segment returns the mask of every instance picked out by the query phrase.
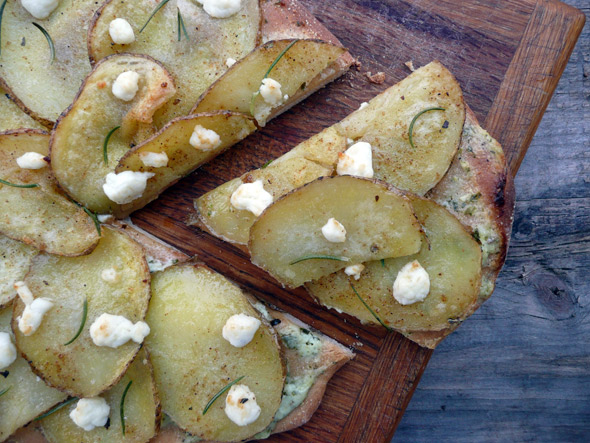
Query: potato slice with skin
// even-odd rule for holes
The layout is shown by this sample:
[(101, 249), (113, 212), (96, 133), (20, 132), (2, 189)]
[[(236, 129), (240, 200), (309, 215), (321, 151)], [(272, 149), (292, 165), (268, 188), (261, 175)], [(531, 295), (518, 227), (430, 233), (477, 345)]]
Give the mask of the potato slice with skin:
[(36, 152), (47, 157), (48, 149), (49, 135), (42, 131), (29, 129), (0, 133), (0, 178), (14, 184), (38, 184), (39, 186), (31, 188), (18, 188), (0, 183), (0, 233), (53, 254), (72, 256), (89, 253), (97, 244), (99, 237), (92, 219), (79, 207), (67, 199), (57, 186), (49, 166), (36, 170), (20, 168), (16, 162), (17, 158), (28, 152)]
[[(2, 22), (2, 40), (0, 68), (0, 76), (4, 82), (4, 88), (14, 96), (21, 109), (49, 128), (64, 109), (68, 107), (73, 100), (84, 78), (91, 70), (87, 54), (87, 31), (89, 22), (94, 12), (99, 6), (95, 0), (60, 0), (57, 8), (45, 19), (36, 19), (23, 8), (20, 1), (6, 1)], [(55, 47), (55, 59), (52, 61), (48, 42), (42, 33), (32, 25), (32, 21), (40, 24), (50, 35)]]
[[(276, 115), (294, 104), (293, 100), (285, 99), (283, 103), (274, 107), (265, 102), (260, 94), (254, 95), (259, 89), (266, 73), (273, 63), (279, 56), (294, 40), (279, 40), (265, 43), (231, 67), (228, 72), (203, 93), (196, 106), (192, 109), (191, 113), (209, 112), (219, 110), (230, 110), (249, 114), (253, 105), (253, 115), (262, 127), (272, 114)], [(305, 90), (307, 84), (346, 51), (344, 48), (317, 40), (299, 40), (285, 53), (267, 76), (281, 83), (281, 93), (291, 98), (300, 91)]]
[[(160, 128), (175, 117), (187, 115), (203, 91), (227, 70), (226, 62), (227, 58), (240, 59), (255, 48), (261, 20), (258, 0), (242, 0), (240, 11), (231, 17), (220, 19), (210, 17), (198, 2), (187, 0), (170, 0), (153, 16), (150, 22), (140, 34), (139, 31), (144, 25), (152, 12), (161, 0), (112, 0), (106, 2), (95, 15), (89, 35), (88, 45), (90, 58), (94, 62), (114, 53), (130, 53), (147, 54), (162, 62), (172, 74), (178, 88), (178, 92), (173, 102), (161, 108), (154, 117), (155, 125)], [(113, 44), (109, 31), (109, 23), (117, 17), (127, 19), (135, 33), (136, 41), (125, 45)], [(182, 16), (189, 39), (182, 35), (178, 41), (178, 10)]]
[[(378, 324), (377, 320), (358, 298), (351, 287), (351, 283), (363, 299), (384, 323), (424, 346), (434, 347), (472, 312), (478, 296), (481, 279), (481, 248), (461, 223), (443, 207), (431, 201), (413, 196), (412, 204), (418, 218), (423, 225), (428, 241), (424, 242), (419, 253), (409, 256), (365, 263), (366, 267), (359, 280), (354, 280), (341, 271), (306, 285), (309, 293), (321, 304), (355, 316), (363, 322)], [(412, 260), (418, 260), (430, 276), (430, 292), (425, 301), (403, 306), (393, 298), (393, 284), (400, 269)]]
[[(265, 429), (272, 420), (280, 404), (285, 374), (279, 348), (275, 334), (249, 303), (239, 288), (218, 274), (201, 265), (186, 264), (173, 266), (155, 274), (152, 283), (152, 298), (147, 318), (152, 331), (145, 341), (152, 357), (155, 377), (164, 410), (181, 428), (202, 439), (216, 441), (241, 441)], [(226, 394), (222, 395), (203, 416), (203, 410), (211, 398), (229, 383), (242, 376), (246, 376), (240, 383), (248, 386), (254, 393), (261, 410), (260, 416), (252, 424), (240, 427), (233, 423), (224, 413)], [(242, 348), (233, 347), (222, 336), (222, 329), (229, 316), (242, 313), (258, 318), (263, 322), (250, 343)]]
[[(18, 319), (24, 308), (23, 302), (17, 299), (13, 315), (13, 327), (18, 347), (35, 371), (49, 384), (77, 397), (90, 397), (100, 394), (118, 381), (138, 351), (140, 345), (131, 341), (117, 348), (95, 346), (90, 336), (89, 329), (93, 322), (102, 314), (122, 315), (134, 323), (144, 319), (150, 296), (149, 284), (150, 275), (141, 247), (124, 234), (103, 225), (103, 234), (97, 248), (87, 256), (68, 258), (40, 254), (34, 259), (25, 281), (35, 298), (44, 297), (52, 300), (54, 306), (46, 313), (38, 330), (30, 336), (24, 336), (18, 328)], [(82, 333), (72, 344), (63, 345), (75, 336), (81, 324), (84, 299), (88, 299), (88, 314)], [(111, 283), (102, 279), (101, 274), (105, 269), (113, 269), (116, 273), (115, 281)]]
[[(352, 264), (391, 257), (405, 256), (419, 251), (421, 244), (421, 230), (408, 199), (399, 191), (381, 182), (349, 176), (338, 176), (321, 178), (294, 191), (269, 206), (252, 226), (248, 245), (253, 263), (264, 269), (286, 286), (295, 287), (329, 274)], [(334, 218), (346, 228), (346, 240), (341, 243), (330, 242), (323, 235), (322, 228), (330, 218)], [(294, 264), (294, 262), (310, 256), (320, 256), (340, 257), (346, 260), (316, 259), (306, 259)]]
[[(45, 129), (41, 124), (28, 115), (22, 110), (9, 98), (9, 94), (0, 86), (0, 131), (14, 130), (22, 128)], [(2, 83), (0, 79), (0, 84)]]
[(32, 259), (39, 251), (35, 248), (27, 245), (23, 243), (0, 234), (0, 308), (4, 306), (17, 296), (16, 292), (13, 286), (15, 282), (23, 280), (29, 268)]
[[(0, 392), (9, 389), (5, 394), (0, 397), (0, 441), (7, 439), (12, 433), (66, 398), (66, 394), (48, 386), (34, 374), (24, 357), (18, 356), (16, 360), (7, 368), (3, 370), (0, 379)], [(12, 305), (0, 310), (0, 332), (6, 332), (10, 334), (14, 343), (10, 324), (12, 316)]]
[[(76, 425), (69, 416), (70, 412), (76, 407), (76, 402), (69, 405), (52, 414), (41, 421), (43, 432), (49, 442), (72, 443), (86, 442), (91, 443), (107, 442), (111, 443), (122, 442), (146, 442), (158, 432), (160, 420), (160, 405), (153, 377), (152, 368), (147, 352), (142, 348), (131, 364), (122, 379), (112, 388), (100, 395), (110, 407), (108, 426), (96, 428), (91, 431), (86, 431)], [(125, 434), (123, 435), (120, 414), (120, 406), (123, 393), (129, 382), (132, 382), (126, 395), (124, 404), (125, 426)]]
[[(127, 170), (151, 172), (156, 175), (150, 179), (141, 198), (115, 208), (115, 215), (122, 218), (131, 212), (144, 206), (149, 202), (155, 199), (159, 194), (195, 169), (216, 156), (244, 138), (256, 128), (251, 118), (243, 114), (223, 112), (213, 114), (203, 114), (178, 118), (166, 125), (160, 132), (141, 144), (126, 153), (120, 161), (116, 169), (117, 173)], [(215, 132), (220, 136), (221, 144), (216, 148), (209, 150), (196, 149), (189, 142), (194, 129), (198, 125)], [(146, 167), (142, 161), (141, 155), (148, 152), (166, 153), (168, 158), (168, 166), (160, 167)]]
[[(101, 61), (86, 79), (76, 99), (67, 111), (60, 117), (52, 134), (50, 148), (52, 168), (61, 186), (76, 200), (95, 213), (110, 213), (118, 206), (104, 194), (102, 186), (108, 173), (113, 172), (119, 161), (135, 142), (134, 135), (147, 125), (151, 125), (153, 113), (175, 94), (175, 86), (171, 76), (160, 63), (146, 56), (122, 54), (109, 57)], [(140, 75), (138, 92), (132, 101), (126, 102), (115, 97), (112, 92), (112, 85), (120, 73), (132, 70)], [(108, 165), (103, 160), (103, 144), (108, 133), (117, 126), (122, 126), (110, 137), (107, 149), (108, 155)]]

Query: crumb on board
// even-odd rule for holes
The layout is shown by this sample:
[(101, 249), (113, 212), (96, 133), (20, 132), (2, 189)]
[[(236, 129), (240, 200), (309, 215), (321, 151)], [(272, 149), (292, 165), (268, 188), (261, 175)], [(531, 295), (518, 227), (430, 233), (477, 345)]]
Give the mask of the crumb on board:
[(378, 84), (383, 84), (385, 80), (385, 76), (384, 72), (378, 72), (374, 74), (373, 75), (370, 71), (365, 74), (368, 79), (371, 83)]
[(413, 61), (410, 60), (410, 61), (404, 63), (405, 66), (412, 72), (416, 71), (414, 66)]

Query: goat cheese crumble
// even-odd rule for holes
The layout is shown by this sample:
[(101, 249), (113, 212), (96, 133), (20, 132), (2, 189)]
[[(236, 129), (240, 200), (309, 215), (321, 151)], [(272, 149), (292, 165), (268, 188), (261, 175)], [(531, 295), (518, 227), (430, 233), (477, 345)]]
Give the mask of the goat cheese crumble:
[(86, 431), (90, 431), (97, 427), (102, 427), (106, 425), (110, 412), (110, 407), (102, 397), (94, 397), (92, 398), (83, 398), (78, 401), (75, 409), (70, 412), (70, 417), (75, 424)]
[(420, 264), (417, 260), (408, 263), (399, 271), (397, 276), (393, 285), (393, 296), (401, 305), (407, 305), (422, 301), (426, 298), (430, 290), (430, 281), (428, 273)]
[(139, 87), (139, 74), (134, 71), (126, 71), (118, 75), (112, 86), (112, 92), (114, 96), (124, 101), (131, 101), (135, 96), (138, 91)]
[(265, 102), (273, 106), (275, 106), (281, 103), (283, 99), (283, 94), (281, 90), (281, 84), (277, 81), (271, 78), (267, 78), (262, 80), (261, 87), (260, 85), (259, 91)]
[(40, 298), (34, 299), (30, 290), (24, 282), (20, 281), (14, 284), (14, 287), (17, 293), (25, 305), (25, 308), (21, 316), (17, 318), (19, 330), (26, 336), (30, 336), (39, 328), (44, 316), (53, 306), (53, 302), (44, 298)]
[(103, 191), (111, 201), (120, 204), (126, 204), (141, 197), (147, 186), (147, 180), (155, 175), (154, 173), (128, 171), (124, 171), (120, 173), (111, 173), (107, 174), (105, 183), (103, 186)]
[(345, 274), (349, 276), (353, 276), (355, 280), (359, 280), (361, 276), (362, 271), (366, 268), (363, 264), (354, 264), (356, 265), (351, 265), (346, 267), (344, 270)]
[(8, 367), (16, 360), (17, 356), (16, 348), (12, 342), (10, 334), (6, 332), (0, 332), (0, 370), (3, 370)]
[(327, 241), (334, 243), (340, 243), (345, 242), (346, 238), (346, 230), (342, 224), (334, 218), (330, 218), (325, 225), (321, 229), (323, 235)]
[(25, 169), (40, 169), (46, 167), (48, 163), (45, 156), (36, 152), (27, 152), (16, 159), (16, 162), (20, 168)]
[(200, 125), (196, 125), (189, 141), (190, 144), (197, 149), (207, 151), (217, 148), (221, 144), (221, 140), (219, 135), (215, 131), (211, 130), (205, 128)]
[(114, 268), (106, 268), (108, 269), (103, 269), (101, 273), (101, 279), (106, 282), (108, 283), (112, 283), (117, 282), (118, 278), (118, 274)]
[(59, 0), (21, 0), (21, 3), (24, 9), (28, 11), (32, 16), (38, 19), (45, 19), (57, 8), (59, 4)]
[(261, 323), (257, 318), (241, 313), (232, 316), (227, 320), (222, 330), (222, 337), (226, 340), (234, 347), (241, 348), (245, 346), (251, 342)]
[(95, 345), (116, 348), (132, 340), (140, 345), (146, 336), (150, 333), (150, 329), (146, 322), (140, 321), (134, 324), (129, 320), (122, 316), (103, 313), (94, 321), (90, 327), (90, 335)]
[(116, 18), (110, 22), (109, 27), (109, 33), (112, 40), (115, 44), (129, 44), (135, 42), (135, 37), (133, 29), (128, 21), (122, 18)]
[(239, 426), (245, 426), (250, 424), (257, 420), (261, 413), (261, 409), (257, 404), (255, 395), (246, 385), (238, 384), (231, 387), (227, 395), (226, 400), (225, 413), (230, 420)]
[(158, 153), (152, 152), (141, 152), (139, 155), (140, 159), (145, 166), (150, 167), (158, 168), (167, 166), (169, 159), (165, 152)]
[(337, 175), (350, 175), (368, 178), (373, 178), (374, 174), (372, 163), (372, 148), (370, 144), (366, 142), (357, 142), (351, 146), (345, 151), (339, 154), (339, 158), (337, 166)]
[(241, 0), (203, 0), (202, 2), (204, 10), (212, 17), (217, 18), (226, 18), (231, 16), (237, 13), (241, 8)]
[(231, 68), (236, 62), (236, 60), (230, 57), (229, 59), (228, 57), (225, 63), (228, 68)]
[(257, 180), (252, 183), (243, 183), (233, 192), (230, 198), (230, 202), (235, 209), (242, 210), (248, 210), (256, 216), (260, 216), (263, 211), (273, 202), (273, 196), (264, 189), (262, 180)]

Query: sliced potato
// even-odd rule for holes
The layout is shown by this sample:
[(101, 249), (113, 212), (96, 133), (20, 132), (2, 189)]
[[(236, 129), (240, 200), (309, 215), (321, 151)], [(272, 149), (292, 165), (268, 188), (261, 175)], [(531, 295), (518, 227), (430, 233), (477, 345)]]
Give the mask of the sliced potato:
[[(0, 392), (10, 389), (0, 397), (0, 441), (4, 441), (15, 431), (66, 398), (66, 394), (48, 386), (37, 376), (33, 372), (25, 359), (19, 356), (16, 360), (2, 372), (0, 379)], [(12, 306), (0, 309), (0, 332), (6, 332), (10, 334), (14, 343), (10, 324), (12, 315)]]
[(341, 56), (346, 50), (341, 47), (328, 43), (316, 40), (299, 40), (284, 54), (273, 68), (268, 77), (279, 82), (281, 86), (281, 94), (289, 96), (276, 106), (269, 105), (258, 92), (266, 72), (293, 40), (279, 40), (265, 43), (230, 68), (226, 74), (205, 91), (196, 106), (190, 113), (209, 112), (219, 110), (226, 110), (249, 113), (253, 110), (253, 116), (263, 127), (271, 115), (276, 115), (294, 104), (293, 97), (305, 89), (308, 84), (329, 65)]
[[(169, 73), (156, 61), (146, 56), (132, 55), (116, 55), (105, 59), (99, 63), (87, 78), (74, 103), (59, 119), (53, 132), (50, 147), (52, 168), (61, 186), (76, 200), (95, 213), (109, 213), (115, 210), (117, 204), (109, 199), (104, 192), (102, 186), (108, 173), (113, 172), (120, 159), (137, 142), (136, 138), (146, 126), (151, 126), (153, 113), (175, 94), (174, 82)], [(139, 74), (139, 89), (134, 99), (128, 102), (116, 98), (112, 92), (112, 85), (120, 73), (132, 70)], [(113, 133), (109, 140), (107, 150), (109, 162), (105, 164), (103, 157), (103, 146), (109, 131), (118, 126), (122, 128)]]
[[(146, 189), (141, 197), (128, 204), (118, 206), (114, 211), (117, 216), (122, 217), (154, 200), (162, 192), (177, 181), (247, 136), (256, 129), (251, 118), (243, 114), (223, 112), (212, 114), (203, 114), (178, 118), (168, 124), (156, 135), (126, 153), (120, 161), (116, 169), (117, 173), (127, 170), (149, 172), (156, 174), (148, 182)], [(215, 132), (220, 136), (221, 142), (218, 147), (208, 150), (195, 149), (189, 142), (194, 129), (198, 125)], [(149, 152), (167, 154), (168, 162), (165, 167), (151, 167), (145, 166), (142, 160), (142, 156)]]
[(27, 245), (23, 243), (0, 234), (0, 308), (8, 303), (16, 296), (16, 292), (13, 286), (15, 282), (23, 280), (29, 268), (32, 259), (39, 251), (35, 248)]
[[(175, 265), (153, 275), (152, 288), (153, 294), (147, 318), (151, 331), (146, 341), (154, 367), (154, 374), (164, 410), (181, 428), (202, 439), (216, 441), (241, 441), (266, 428), (272, 420), (280, 404), (284, 379), (284, 372), (278, 343), (270, 327), (265, 322), (260, 326), (252, 341), (243, 348), (232, 347), (222, 336), (222, 329), (229, 316), (241, 313), (260, 318), (258, 314), (245, 298), (240, 289), (220, 275), (200, 265)], [(254, 393), (261, 410), (260, 416), (252, 424), (241, 427), (233, 423), (224, 413), (226, 395), (222, 395), (203, 416), (203, 410), (211, 398), (229, 383), (241, 376), (245, 377), (240, 383), (248, 386)]]
[(47, 156), (48, 152), (49, 134), (38, 130), (21, 130), (0, 134), (0, 178), (13, 184), (24, 185), (39, 185), (31, 188), (19, 188), (0, 183), (0, 233), (23, 242), (50, 253), (71, 256), (89, 253), (97, 244), (99, 237), (92, 219), (79, 207), (67, 199), (58, 187), (50, 170), (49, 166), (34, 170), (20, 168), (16, 162), (17, 158), (28, 152), (34, 152)]
[[(187, 115), (203, 91), (227, 70), (226, 62), (228, 58), (239, 60), (255, 48), (260, 22), (260, 8), (257, 0), (241, 0), (241, 11), (227, 18), (217, 19), (209, 16), (198, 2), (187, 0), (170, 0), (155, 14), (143, 31), (139, 32), (161, 0), (128, 0), (123, 2), (116, 0), (109, 0), (101, 8), (95, 16), (89, 35), (89, 53), (92, 61), (97, 61), (109, 55), (117, 53), (133, 53), (150, 55), (164, 64), (174, 77), (178, 90), (175, 100), (161, 108), (154, 117), (155, 124), (160, 128), (174, 117)], [(109, 23), (116, 18), (123, 18), (129, 22), (135, 33), (136, 41), (127, 45), (114, 44), (109, 34)], [(180, 12), (189, 38), (182, 34), (179, 41), (178, 18)]]
[[(87, 52), (87, 36), (88, 24), (99, 4), (96, 0), (61, 0), (55, 10), (45, 19), (36, 19), (23, 8), (20, 1), (7, 1), (2, 20), (2, 28), (0, 76), (4, 81), (6, 89), (14, 95), (22, 109), (47, 126), (51, 126), (63, 110), (67, 108), (73, 100), (84, 78), (91, 70)], [(34, 21), (43, 27), (51, 37), (55, 50), (55, 59), (52, 60), (51, 53), (47, 40), (40, 30), (33, 26)]]
[[(414, 215), (409, 201), (403, 194), (381, 182), (349, 176), (339, 176), (319, 179), (286, 195), (268, 207), (252, 226), (248, 245), (253, 263), (266, 270), (285, 286), (294, 287), (329, 274), (352, 264), (412, 254), (420, 250), (421, 242), (420, 226)], [(323, 235), (322, 228), (331, 218), (335, 218), (346, 230), (345, 242), (329, 242)], [(325, 256), (341, 258), (339, 260), (320, 258)], [(307, 257), (321, 257), (311, 259)]]
[(24, 128), (41, 129), (45, 129), (41, 124), (29, 116), (14, 103), (4, 89), (0, 85), (0, 131), (4, 131)]
[[(41, 421), (44, 435), (51, 442), (61, 443), (140, 442), (145, 442), (155, 435), (159, 427), (160, 417), (160, 405), (152, 373), (152, 369), (147, 352), (142, 349), (131, 364), (122, 379), (112, 388), (101, 395), (110, 407), (108, 426), (96, 428), (91, 431), (86, 431), (76, 425), (69, 416), (70, 412), (76, 407), (76, 402), (61, 409)], [(131, 381), (131, 385), (125, 397), (123, 412), (125, 417), (125, 435), (122, 431), (121, 410), (121, 400), (126, 387)]]
[[(481, 250), (478, 244), (455, 217), (442, 207), (431, 201), (415, 197), (411, 202), (429, 241), (424, 243), (419, 253), (409, 256), (365, 263), (366, 267), (358, 281), (351, 278), (341, 271), (306, 285), (311, 295), (323, 305), (355, 316), (364, 322), (378, 324), (377, 320), (358, 298), (352, 289), (351, 283), (360, 296), (373, 310), (384, 323), (424, 346), (433, 347), (471, 313), (478, 296), (481, 278)], [(417, 259), (430, 276), (430, 292), (425, 301), (403, 306), (393, 298), (393, 284), (401, 267)]]
[[(24, 305), (20, 299), (16, 302), (13, 318), (13, 327), (19, 349), (38, 374), (49, 384), (77, 397), (90, 397), (100, 394), (118, 381), (138, 351), (140, 345), (131, 341), (117, 348), (95, 346), (90, 336), (89, 329), (93, 322), (102, 314), (122, 315), (134, 323), (144, 319), (150, 296), (149, 284), (150, 275), (141, 247), (122, 233), (103, 226), (103, 234), (97, 248), (87, 256), (69, 258), (40, 254), (34, 259), (25, 281), (35, 298), (44, 297), (52, 300), (54, 306), (46, 313), (38, 330), (30, 336), (25, 336), (18, 330), (17, 319), (23, 313)], [(69, 345), (64, 345), (75, 336), (82, 322), (83, 314), (83, 305), (85, 298), (88, 302), (88, 314), (83, 330), (78, 338)], [(115, 270), (115, 282), (104, 281), (101, 274), (108, 269)]]

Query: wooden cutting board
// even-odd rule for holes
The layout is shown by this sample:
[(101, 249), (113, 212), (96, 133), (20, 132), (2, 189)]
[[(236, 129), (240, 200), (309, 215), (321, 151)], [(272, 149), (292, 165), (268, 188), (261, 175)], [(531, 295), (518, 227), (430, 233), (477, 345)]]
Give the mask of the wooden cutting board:
[[(320, 408), (307, 425), (291, 432), (273, 437), (272, 441), (326, 442), (382, 442), (391, 438), (432, 353), (395, 333), (388, 334), (382, 329), (362, 326), (355, 319), (322, 309), (313, 303), (303, 290), (287, 291), (251, 263), (243, 252), (185, 223), (193, 207), (193, 199), (221, 184), (284, 153), (303, 140), (338, 121), (367, 101), (408, 74), (404, 62), (412, 60), (417, 68), (437, 58), (455, 74), (463, 88), (466, 99), (484, 126), (504, 147), (513, 172), (517, 171), (584, 24), (584, 14), (572, 8), (553, 0), (342, 0), (328, 1), (300, 0), (303, 4), (331, 30), (361, 63), (359, 67), (278, 118), (213, 162), (197, 171), (163, 194), (160, 199), (131, 217), (136, 224), (191, 255), (196, 255), (211, 267), (227, 276), (258, 297), (295, 315), (309, 324), (354, 349), (357, 357), (333, 377)], [(368, 81), (367, 72), (386, 74), (383, 85)], [(279, 0), (270, 0), (278, 7), (287, 7)]]

